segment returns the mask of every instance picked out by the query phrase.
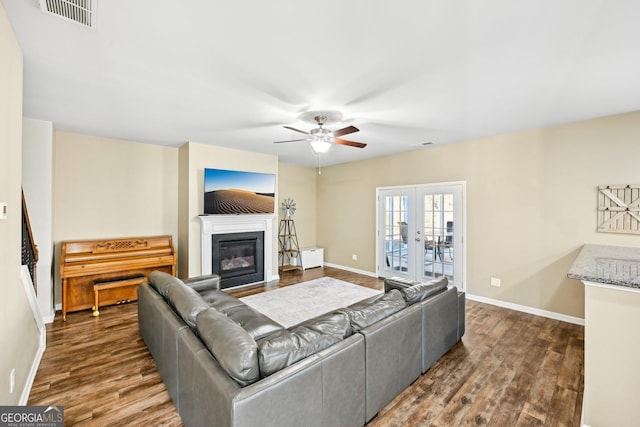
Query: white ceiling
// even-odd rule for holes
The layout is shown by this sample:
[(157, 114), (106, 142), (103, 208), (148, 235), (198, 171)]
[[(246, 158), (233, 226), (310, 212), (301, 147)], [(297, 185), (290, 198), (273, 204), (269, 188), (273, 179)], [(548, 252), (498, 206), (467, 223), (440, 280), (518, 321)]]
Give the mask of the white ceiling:
[(296, 0), (246, 1), (186, 0), (97, 0), (97, 28), (92, 30), (41, 12), (37, 0), (2, 0), (24, 54), (24, 115), (52, 122), (60, 130), (173, 146), (192, 141), (279, 155), (280, 161), (314, 167), (318, 162), (306, 142), (277, 144), (271, 142), (305, 136), (282, 128), (285, 124), (309, 131), (313, 126), (297, 119), (302, 112), (319, 109), (340, 109), (345, 121), (328, 126), (331, 130), (353, 124), (361, 130), (344, 138), (369, 144), (365, 149), (335, 146), (321, 158), (323, 166), (422, 148), (421, 142), (443, 144), (636, 110), (640, 110), (640, 0), (546, 0), (526, 1), (500, 0), (329, 0), (318, 2)]

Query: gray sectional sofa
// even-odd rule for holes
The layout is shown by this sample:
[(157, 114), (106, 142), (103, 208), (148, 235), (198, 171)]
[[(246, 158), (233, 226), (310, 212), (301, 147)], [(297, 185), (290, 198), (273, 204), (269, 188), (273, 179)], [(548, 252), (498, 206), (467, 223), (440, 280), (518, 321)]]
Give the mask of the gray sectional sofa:
[(287, 329), (219, 289), (219, 278), (211, 276), (182, 280), (161, 272), (153, 272), (138, 290), (138, 314), (140, 333), (155, 361), (158, 370), (186, 426), (250, 427), (255, 426), (362, 426), (460, 340), (464, 332), (465, 295), (443, 279), (419, 284), (387, 279), (385, 293), (307, 321)]

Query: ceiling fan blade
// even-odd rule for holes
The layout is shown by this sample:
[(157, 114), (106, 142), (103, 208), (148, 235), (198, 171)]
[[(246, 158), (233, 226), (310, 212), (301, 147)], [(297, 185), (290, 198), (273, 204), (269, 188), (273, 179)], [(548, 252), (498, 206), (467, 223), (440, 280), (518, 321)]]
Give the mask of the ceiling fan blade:
[(277, 141), (272, 142), (274, 143), (285, 143), (294, 142), (305, 141), (308, 139), (304, 138), (306, 139), (297, 139), (291, 140)]
[(338, 137), (356, 132), (360, 131), (357, 127), (353, 126), (349, 126), (335, 131), (334, 130), (333, 135), (334, 137)]
[(307, 135), (309, 135), (309, 132), (304, 131), (288, 126), (283, 126), (284, 128), (297, 132)]
[(334, 143), (342, 145), (345, 145), (358, 148), (362, 148), (366, 147), (367, 144), (347, 140), (339, 139), (334, 139)]

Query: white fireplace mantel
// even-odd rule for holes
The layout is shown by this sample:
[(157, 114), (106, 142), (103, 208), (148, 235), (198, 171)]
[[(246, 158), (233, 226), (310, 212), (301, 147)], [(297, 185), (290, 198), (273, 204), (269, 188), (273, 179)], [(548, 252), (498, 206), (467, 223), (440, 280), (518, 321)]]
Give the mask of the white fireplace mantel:
[(215, 234), (237, 233), (263, 231), (264, 235), (264, 277), (266, 282), (274, 279), (273, 274), (273, 222), (276, 217), (276, 214), (244, 214), (242, 215), (206, 215), (198, 217), (201, 223), (201, 275), (211, 274), (212, 246), (212, 241), (211, 236)]

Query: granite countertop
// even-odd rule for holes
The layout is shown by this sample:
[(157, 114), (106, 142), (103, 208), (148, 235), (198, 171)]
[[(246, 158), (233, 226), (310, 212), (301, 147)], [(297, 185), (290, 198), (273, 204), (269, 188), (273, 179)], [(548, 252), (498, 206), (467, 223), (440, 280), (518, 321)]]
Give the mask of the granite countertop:
[(622, 286), (636, 288), (640, 288), (640, 248), (623, 247), (599, 245), (584, 245), (581, 251), (568, 272), (568, 277), (574, 279)]

